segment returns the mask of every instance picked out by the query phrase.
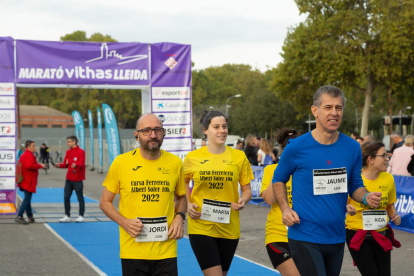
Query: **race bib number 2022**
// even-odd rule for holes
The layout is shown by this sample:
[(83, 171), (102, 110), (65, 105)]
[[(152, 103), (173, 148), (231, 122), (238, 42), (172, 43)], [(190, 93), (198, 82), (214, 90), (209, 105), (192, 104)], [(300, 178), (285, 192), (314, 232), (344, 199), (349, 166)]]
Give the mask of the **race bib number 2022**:
[(347, 186), (348, 188), (347, 181), (347, 174), (346, 169), (344, 166), (343, 168), (323, 169), (313, 170), (313, 187), (314, 195), (322, 195), (340, 193), (348, 193)]

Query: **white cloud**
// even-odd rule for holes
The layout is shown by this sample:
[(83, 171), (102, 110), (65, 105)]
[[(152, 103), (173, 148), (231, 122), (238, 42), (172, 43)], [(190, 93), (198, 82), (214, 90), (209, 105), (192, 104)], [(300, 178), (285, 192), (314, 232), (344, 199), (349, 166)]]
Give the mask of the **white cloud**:
[(0, 36), (10, 36), (16, 39), (49, 40), (59, 40), (61, 36), (77, 30), (85, 30), (88, 36), (96, 32), (109, 35), (121, 42), (141, 42), (145, 43), (166, 42), (172, 42), (192, 45), (192, 57), (198, 69), (230, 63), (245, 63), (264, 71), (267, 65), (273, 67), (281, 61), (280, 52), (288, 28), (304, 20), (304, 16), (300, 16), (294, 0), (220, 1), (141, 1), (120, 0), (116, 1), (102, 0), (83, 0), (49, 1), (7, 1), (2, 3), (3, 14), (0, 18)]

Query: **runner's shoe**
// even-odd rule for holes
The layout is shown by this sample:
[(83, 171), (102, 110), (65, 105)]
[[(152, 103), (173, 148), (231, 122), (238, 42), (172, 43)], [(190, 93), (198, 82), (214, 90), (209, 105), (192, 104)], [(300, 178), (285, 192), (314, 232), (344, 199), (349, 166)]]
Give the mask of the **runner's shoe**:
[(58, 220), (61, 222), (70, 222), (71, 220), (71, 218), (66, 215), (62, 218)]
[(79, 216), (76, 220), (76, 222), (83, 222), (84, 220), (83, 216)]
[(22, 224), (26, 225), (29, 223), (22, 217), (17, 217), (16, 216), (15, 221)]
[(28, 220), (29, 223), (35, 223), (35, 219), (33, 217), (29, 217)]

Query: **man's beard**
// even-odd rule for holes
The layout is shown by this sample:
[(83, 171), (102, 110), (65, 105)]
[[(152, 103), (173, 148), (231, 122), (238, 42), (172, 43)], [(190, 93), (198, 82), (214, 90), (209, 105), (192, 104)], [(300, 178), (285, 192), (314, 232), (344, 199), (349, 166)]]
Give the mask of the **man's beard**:
[[(151, 151), (155, 151), (159, 150), (163, 142), (163, 138), (160, 139), (156, 138), (155, 139), (151, 139), (146, 143), (140, 140), (140, 146), (146, 150)], [(151, 142), (158, 142), (158, 145), (156, 146), (149, 146), (150, 141)]]

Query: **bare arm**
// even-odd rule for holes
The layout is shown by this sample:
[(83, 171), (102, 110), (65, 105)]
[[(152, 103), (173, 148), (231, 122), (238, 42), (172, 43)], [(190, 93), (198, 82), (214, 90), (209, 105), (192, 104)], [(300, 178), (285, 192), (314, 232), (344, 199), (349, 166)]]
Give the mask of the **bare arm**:
[(395, 223), (396, 225), (400, 225), (401, 223), (401, 218), (398, 214), (395, 207), (394, 203), (387, 205), (387, 212), (390, 217), (391, 217), (391, 221)]
[(261, 161), (261, 156), (260, 152), (257, 156), (257, 162), (260, 163)]
[(287, 195), (287, 190), (286, 185), (282, 182), (275, 182), (272, 186), (275, 197), (278, 203), (283, 214), (282, 222), (287, 226), (289, 227), (295, 224), (299, 224), (300, 222), (299, 216), (297, 214), (289, 205)]
[(117, 211), (113, 205), (113, 200), (116, 194), (111, 192), (105, 187), (104, 188), (100, 202), (100, 209), (111, 219), (117, 223), (124, 228), (127, 233), (132, 237), (135, 238), (142, 232), (143, 226), (142, 222), (138, 219), (128, 219), (124, 217)]
[(196, 211), (197, 208), (201, 208), (200, 207), (193, 203), (191, 201), (190, 189), (189, 184), (191, 179), (189, 178), (185, 178), (186, 189), (186, 193), (187, 197), (186, 196), (187, 202), (187, 211), (190, 218), (195, 219), (199, 219), (201, 216), (201, 212)]
[(381, 199), (382, 193), (380, 192), (369, 192), (365, 187), (361, 187), (354, 191), (354, 192), (351, 197), (352, 197), (353, 200), (360, 203), (363, 203), (363, 199), (366, 194), (368, 193), (366, 200), (369, 206), (374, 207), (378, 207)]
[[(175, 216), (170, 226), (168, 234), (169, 235), (169, 239), (175, 239), (177, 240), (182, 238), (184, 234), (184, 230), (183, 223), (184, 225), (184, 220), (181, 215), (175, 215)], [(187, 206), (187, 202), (186, 195), (183, 195), (179, 196), (175, 193), (175, 201), (176, 199), (175, 208), (175, 214), (181, 212), (185, 214), (186, 212)]]
[(242, 195), (239, 200), (238, 203), (232, 203), (232, 208), (237, 211), (244, 209), (245, 204), (247, 204), (250, 200), (252, 196), (251, 188), (250, 183), (248, 184), (239, 186), (241, 187)]
[(273, 187), (274, 186), (270, 185), (266, 188), (267, 189), (263, 191), (261, 195), (265, 202), (269, 205), (271, 205), (276, 202), (276, 198), (273, 191)]

